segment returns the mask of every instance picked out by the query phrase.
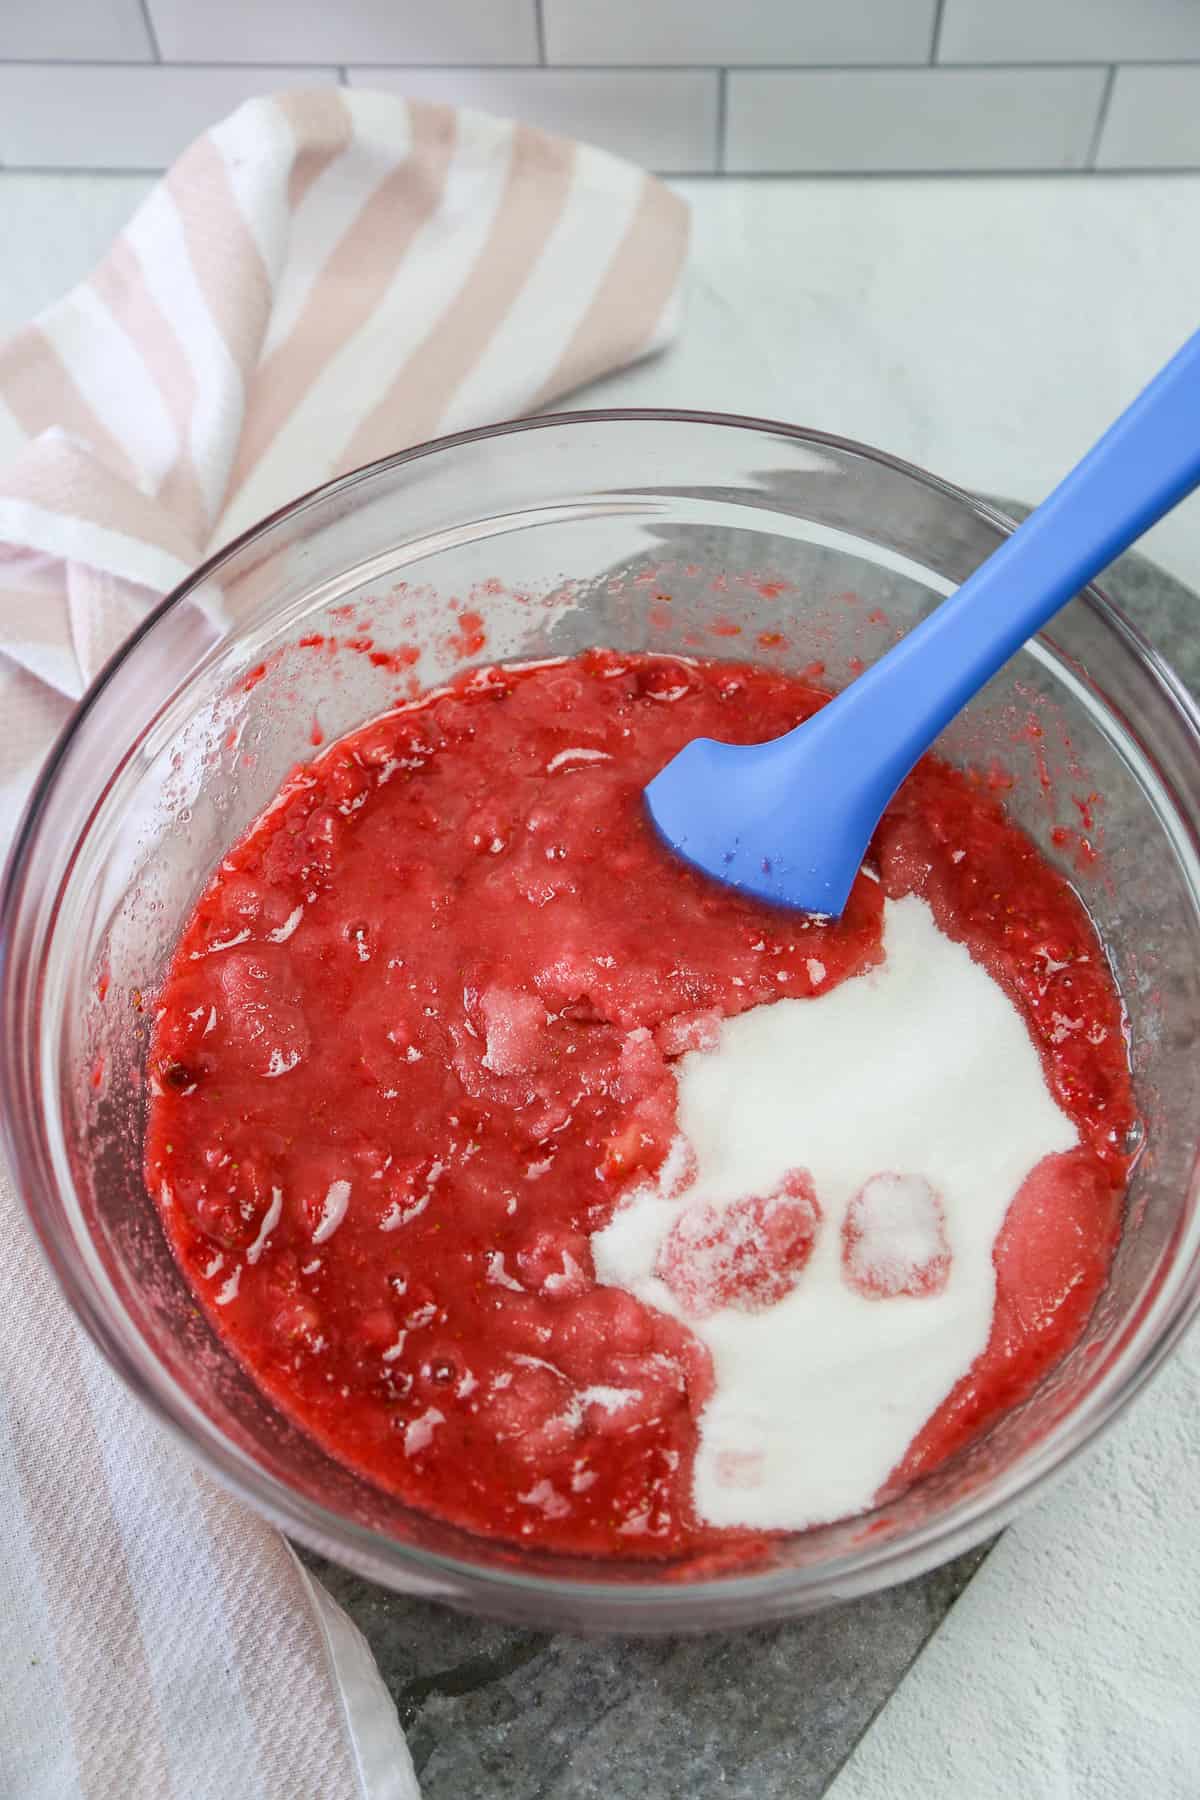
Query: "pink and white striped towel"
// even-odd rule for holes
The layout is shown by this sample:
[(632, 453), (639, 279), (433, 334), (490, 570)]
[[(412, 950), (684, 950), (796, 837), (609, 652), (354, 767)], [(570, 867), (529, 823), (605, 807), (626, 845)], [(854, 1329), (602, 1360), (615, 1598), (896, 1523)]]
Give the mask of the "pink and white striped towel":
[[(685, 206), (658, 182), (606, 154), (489, 117), (347, 89), (254, 100), (196, 142), (151, 195), (90, 279), (0, 349), (0, 846), (49, 742), (103, 662), (151, 604), (207, 553), (275, 506), (338, 472), (436, 434), (525, 411), (667, 342), (676, 322), (688, 231)], [(417, 1790), (396, 1717), (362, 1639), (302, 1571), (278, 1534), (212, 1485), (142, 1415), (68, 1316), (34, 1250), (11, 1185), (0, 1168), (5, 1314), (0, 1331), (0, 1501), (7, 1540), (0, 1561), (0, 1794), (15, 1800), (401, 1800)]]

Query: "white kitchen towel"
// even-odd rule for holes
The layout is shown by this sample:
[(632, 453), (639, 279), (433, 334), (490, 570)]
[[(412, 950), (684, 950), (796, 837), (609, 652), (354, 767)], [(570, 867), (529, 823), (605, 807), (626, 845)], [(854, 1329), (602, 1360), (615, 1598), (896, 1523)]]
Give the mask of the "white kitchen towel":
[[(261, 515), (338, 472), (436, 434), (525, 411), (667, 342), (676, 321), (689, 224), (683, 202), (638, 170), (598, 151), (478, 114), (332, 88), (253, 101), (195, 143), (156, 188), (91, 278), (0, 349), (0, 849), (38, 764), (87, 683), (147, 609), (205, 555)], [(204, 1478), (142, 1413), (70, 1318), (35, 1250), (12, 1185), (0, 1168), (4, 1314), (0, 1335), (0, 1793), (4, 1800), (407, 1800), (417, 1789), (394, 1711), (361, 1638), (301, 1569), (280, 1535)]]
[(660, 183), (606, 153), (480, 114), (332, 87), (251, 102), (193, 144), (148, 198), (91, 278), (0, 347), (0, 643), (9, 672), (0, 691), (7, 727), (0, 741), (0, 822), (87, 682), (148, 606), (209, 552), (273, 509), (339, 472), (437, 434), (526, 412), (667, 342), (675, 327), (689, 229), (685, 204)]

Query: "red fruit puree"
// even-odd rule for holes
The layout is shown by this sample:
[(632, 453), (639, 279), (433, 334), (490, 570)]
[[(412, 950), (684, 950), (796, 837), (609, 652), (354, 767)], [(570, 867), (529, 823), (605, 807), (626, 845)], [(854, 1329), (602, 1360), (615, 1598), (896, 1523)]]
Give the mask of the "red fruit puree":
[[(594, 651), (554, 665), (484, 669), (358, 730), (288, 777), (276, 801), (222, 863), (186, 927), (159, 999), (145, 1170), (178, 1260), (221, 1337), (273, 1399), (334, 1456), (417, 1507), (484, 1534), (587, 1554), (660, 1557), (754, 1546), (761, 1537), (706, 1527), (690, 1498), (698, 1419), (713, 1381), (707, 1351), (686, 1325), (594, 1279), (589, 1235), (608, 1223), (627, 1186), (661, 1167), (676, 1132), (675, 1058), (713, 1044), (720, 1020), (767, 1001), (828, 990), (880, 962), (883, 896), (923, 895), (942, 931), (965, 944), (1021, 1009), (1052, 1094), (1079, 1130), (1079, 1148), (1040, 1164), (1013, 1202), (995, 1250), (998, 1289), (990, 1342), (913, 1442), (887, 1491), (938, 1462), (1024, 1394), (1078, 1336), (1105, 1276), (1117, 1232), (1133, 1112), (1119, 1001), (1085, 910), (980, 782), (927, 757), (890, 807), (840, 922), (803, 921), (715, 885), (677, 862), (658, 842), (643, 813), (642, 786), (692, 736), (762, 741), (808, 717), (828, 696), (778, 671)], [(661, 1272), (687, 1308), (772, 1305), (799, 1278), (822, 1213), (799, 1165), (777, 1195), (747, 1196), (690, 1245), (682, 1228), (663, 1245)], [(936, 1234), (934, 1255), (903, 1291), (933, 1291), (945, 1277)], [(858, 1228), (852, 1213), (843, 1228), (852, 1279)]]

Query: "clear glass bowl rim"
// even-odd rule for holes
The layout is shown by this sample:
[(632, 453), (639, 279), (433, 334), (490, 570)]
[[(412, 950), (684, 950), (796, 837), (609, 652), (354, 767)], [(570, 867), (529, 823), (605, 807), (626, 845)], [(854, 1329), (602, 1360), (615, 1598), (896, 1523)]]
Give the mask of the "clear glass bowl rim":
[[(841, 1557), (764, 1574), (681, 1581), (573, 1580), (490, 1566), (415, 1547), (335, 1513), (271, 1476), (233, 1443), (153, 1364), (158, 1380), (147, 1379), (108, 1328), (85, 1275), (64, 1257), (49, 1224), (33, 1120), (16, 1117), (7, 1100), (29, 1034), (13, 1027), (30, 1023), (14, 989), (10, 948), (22, 902), (23, 876), (62, 762), (83, 720), (100, 701), (112, 677), (159, 622), (235, 555), (314, 505), (412, 462), (481, 441), (573, 426), (687, 422), (782, 438), (863, 458), (953, 502), (1002, 533), (1015, 531), (1017, 522), (979, 498), (907, 461), (851, 438), (760, 417), (690, 409), (610, 408), (574, 410), (522, 418), (435, 438), (372, 462), (309, 490), (263, 518), (213, 554), (156, 605), (95, 678), (53, 746), (32, 786), (0, 884), (0, 1134), (41, 1252), (69, 1306), (126, 1386), (208, 1472), (278, 1526), (335, 1559), (365, 1570), (403, 1591), (406, 1584), (487, 1610), (504, 1610), (503, 1593), (553, 1596), (599, 1624), (661, 1608), (675, 1628), (709, 1611), (715, 1625), (732, 1602), (740, 1619), (802, 1611), (911, 1578), (991, 1536), (1107, 1429), (1161, 1366), (1200, 1309), (1200, 1255), (1175, 1283), (1162, 1282), (1105, 1374), (1076, 1408), (999, 1481), (892, 1541), (871, 1540)], [(1200, 758), (1200, 707), (1150, 642), (1100, 588), (1091, 583), (1077, 596), (1145, 667)], [(1197, 821), (1179, 819), (1194, 848), (1200, 849)]]

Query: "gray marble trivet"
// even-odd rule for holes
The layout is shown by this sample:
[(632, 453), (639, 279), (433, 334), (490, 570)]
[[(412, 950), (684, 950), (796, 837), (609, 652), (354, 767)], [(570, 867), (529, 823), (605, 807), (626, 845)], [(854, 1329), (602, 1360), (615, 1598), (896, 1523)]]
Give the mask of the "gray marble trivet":
[[(401, 1714), (426, 1800), (760, 1800), (817, 1800), (984, 1558), (987, 1545), (904, 1586), (786, 1625), (703, 1638), (587, 1641), (466, 1618), (424, 1602), (401, 1598), (302, 1551), (305, 1560), (366, 1634)], [(1200, 599), (1142, 557), (1130, 553), (1106, 572), (1102, 584), (1161, 651), (1194, 693), (1200, 688)], [(1002, 501), (997, 504), (1018, 517), (1028, 510)]]
[(584, 1640), (465, 1618), (429, 1603), (400, 1598), (305, 1552), (303, 1558), (355, 1620), (370, 1642), (404, 1725), (425, 1800), (710, 1800), (816, 1800), (981, 1562), (985, 1547), (904, 1586), (782, 1626), (690, 1638)]

